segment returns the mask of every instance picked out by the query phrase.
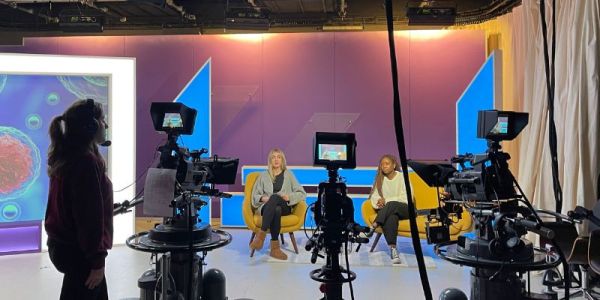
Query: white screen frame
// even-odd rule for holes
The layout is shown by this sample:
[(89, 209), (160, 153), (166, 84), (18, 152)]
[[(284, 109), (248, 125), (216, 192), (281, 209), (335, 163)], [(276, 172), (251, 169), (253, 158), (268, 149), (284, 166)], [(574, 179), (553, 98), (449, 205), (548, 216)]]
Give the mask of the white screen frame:
[[(0, 73), (11, 74), (50, 75), (76, 75), (109, 76), (109, 132), (112, 145), (109, 150), (109, 175), (115, 189), (121, 189), (135, 181), (136, 123), (136, 93), (135, 58), (51, 55), (0, 53)], [(118, 215), (114, 219), (114, 244), (124, 244), (125, 240), (134, 233), (135, 217), (134, 212)], [(132, 199), (135, 194), (135, 184), (123, 191), (114, 193), (114, 201), (119, 202)], [(44, 230), (42, 230), (42, 250), (47, 249), (46, 243), (47, 237)], [(113, 124), (118, 124), (119, 128), (114, 128)]]

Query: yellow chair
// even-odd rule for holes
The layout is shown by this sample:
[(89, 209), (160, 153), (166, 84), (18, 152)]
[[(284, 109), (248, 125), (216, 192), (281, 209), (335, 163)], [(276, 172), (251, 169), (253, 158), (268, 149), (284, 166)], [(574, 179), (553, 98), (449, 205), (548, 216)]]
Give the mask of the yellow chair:
[[(262, 223), (262, 218), (258, 212), (252, 207), (252, 193), (253, 187), (260, 173), (261, 172), (253, 172), (247, 175), (244, 190), (244, 198), (242, 206), (242, 213), (245, 224), (252, 232), (250, 244), (257, 232), (260, 231)], [(305, 201), (300, 201), (293, 209), (291, 214), (286, 216), (282, 216), (281, 221), (281, 240), (283, 245), (284, 243), (283, 233), (289, 233), (290, 237), (295, 253), (298, 254), (298, 249), (294, 235), (294, 231), (299, 230), (302, 226), (304, 219), (304, 215), (308, 206)], [(253, 257), (255, 250), (252, 250), (250, 256)]]
[[(438, 207), (437, 189), (430, 187), (414, 172), (409, 172), (409, 179), (413, 188), (413, 199), (417, 210), (433, 209)], [(472, 222), (470, 214), (463, 209), (462, 218), (450, 226), (450, 239), (457, 240), (458, 236), (471, 230)], [(362, 203), (362, 215), (365, 222), (368, 226), (372, 225), (375, 219), (377, 213), (371, 204), (371, 200), (368, 199)], [(417, 226), (420, 239), (426, 239), (426, 216), (417, 216)], [(399, 220), (398, 235), (407, 237), (411, 236), (409, 220)], [(369, 252), (373, 252), (382, 234), (382, 230), (379, 226), (376, 230), (377, 234)], [(430, 225), (435, 226), (435, 223), (430, 223)]]

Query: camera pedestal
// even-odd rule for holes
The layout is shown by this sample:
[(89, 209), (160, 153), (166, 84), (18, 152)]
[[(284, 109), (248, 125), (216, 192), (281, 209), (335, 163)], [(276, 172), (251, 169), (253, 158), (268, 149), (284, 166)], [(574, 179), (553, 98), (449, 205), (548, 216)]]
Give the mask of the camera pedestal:
[[(353, 271), (346, 270), (339, 265), (339, 252), (335, 255), (328, 254), (327, 259), (327, 264), (321, 268), (311, 271), (310, 274), (311, 279), (322, 283), (321, 292), (323, 292), (325, 296), (320, 300), (342, 300), (342, 284), (350, 282), (356, 279), (356, 275)], [(346, 274), (346, 277), (345, 277), (341, 274)]]
[(532, 293), (526, 290), (524, 281), (519, 277), (518, 273), (523, 273), (531, 271), (548, 269), (556, 267), (560, 262), (559, 257), (555, 256), (550, 256), (545, 252), (534, 249), (534, 253), (531, 259), (523, 261), (489, 259), (464, 254), (459, 251), (456, 242), (447, 242), (435, 246), (434, 249), (437, 255), (441, 258), (455, 264), (468, 266), (474, 268), (471, 272), (471, 295), (470, 299), (475, 300), (482, 299), (491, 300), (512, 299), (510, 300), (556, 299), (556, 295), (552, 295)]
[[(194, 240), (190, 248), (189, 243), (175, 243), (175, 235), (171, 236), (164, 230), (160, 230), (159, 238), (171, 241), (171, 243), (151, 239), (149, 232), (142, 232), (129, 237), (126, 241), (126, 245), (134, 250), (156, 254), (161, 254), (156, 270), (146, 271), (138, 281), (141, 292), (141, 300), (178, 299), (180, 293), (185, 295), (188, 288), (189, 277), (191, 273), (193, 285), (192, 296), (188, 299), (217, 299), (221, 300), (226, 299), (224, 292), (224, 277), (222, 281), (223, 296), (203, 298), (203, 263), (207, 252), (224, 246), (230, 243), (232, 239), (231, 235), (224, 231), (211, 228), (209, 224), (199, 223), (196, 224), (198, 236), (204, 235), (204, 239)], [(155, 299), (155, 287), (160, 290), (160, 297)], [(189, 259), (189, 250), (194, 253), (191, 265)], [(196, 252), (202, 252), (202, 256), (197, 255)], [(173, 283), (177, 290), (173, 291)], [(215, 273), (212, 269), (206, 272), (210, 272)], [(162, 291), (169, 291), (163, 295)], [(190, 234), (187, 231), (181, 234)], [(190, 264), (193, 269), (190, 273)]]

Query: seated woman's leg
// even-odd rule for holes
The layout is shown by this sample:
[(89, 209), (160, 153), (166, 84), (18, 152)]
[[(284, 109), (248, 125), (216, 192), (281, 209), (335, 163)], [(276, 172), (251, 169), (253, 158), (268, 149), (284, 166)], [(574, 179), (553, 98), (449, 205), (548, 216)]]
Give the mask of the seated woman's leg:
[(387, 245), (391, 247), (395, 247), (396, 246), (398, 225), (399, 218), (396, 214), (392, 214), (388, 216), (388, 217), (384, 222), (382, 227), (383, 229), (383, 234), (386, 241)]
[(275, 211), (278, 206), (276, 197), (271, 196), (268, 201), (264, 204), (261, 210), (262, 219), (261, 230), (266, 232), (270, 227), (273, 221), (276, 211)]
[(377, 215), (374, 221), (374, 227), (382, 226), (389, 217), (390, 216), (396, 213), (396, 208), (397, 208), (395, 204), (397, 202), (387, 202), (382, 208), (377, 211)]
[(274, 195), (270, 197), (269, 201), (266, 202), (261, 209), (262, 220), (261, 229), (254, 237), (254, 238), (250, 244), (250, 248), (254, 250), (261, 250), (264, 244), (264, 241), (266, 237), (266, 232), (269, 230), (275, 216), (276, 211), (275, 211), (278, 206), (279, 197), (273, 197), (277, 195)]
[(277, 195), (273, 195), (269, 201), (272, 201), (277, 204), (274, 210), (274, 214), (269, 227), (271, 234), (270, 249), (271, 247), (270, 256), (282, 260), (287, 260), (287, 255), (281, 250), (279, 242), (279, 235), (281, 231), (281, 217), (287, 215), (291, 214), (291, 209), (283, 199)]
[(394, 201), (385, 204), (384, 208), (386, 209), (386, 217), (383, 222), (382, 226), (385, 239), (390, 249), (390, 256), (392, 260), (392, 263), (397, 264), (401, 263), (401, 261), (396, 247), (397, 237), (398, 224), (399, 220), (407, 218), (407, 208), (403, 208), (407, 204)]
[(281, 217), (282, 211), (280, 206), (276, 206), (274, 210), (274, 213), (269, 227), (271, 236), (271, 241), (278, 240), (281, 229)]

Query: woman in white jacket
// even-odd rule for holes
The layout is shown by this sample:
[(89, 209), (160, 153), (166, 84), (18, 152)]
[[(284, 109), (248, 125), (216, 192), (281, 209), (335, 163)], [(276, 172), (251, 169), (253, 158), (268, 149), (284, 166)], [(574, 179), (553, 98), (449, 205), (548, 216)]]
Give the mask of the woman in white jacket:
[(401, 263), (396, 247), (398, 224), (399, 220), (409, 219), (408, 213), (407, 194), (397, 159), (393, 155), (386, 154), (381, 157), (377, 172), (370, 196), (371, 203), (377, 212), (377, 215), (372, 225), (372, 229), (371, 233), (378, 227), (382, 227), (384, 237), (390, 249), (390, 255), (393, 263), (397, 264)]
[(306, 193), (291, 171), (287, 170), (285, 156), (282, 150), (275, 148), (269, 152), (268, 159), (268, 166), (267, 171), (261, 173), (255, 183), (253, 188), (252, 197), (252, 205), (262, 216), (261, 230), (256, 235), (250, 245), (251, 249), (258, 250), (262, 249), (267, 231), (270, 231), (271, 239), (270, 243), (271, 249), (270, 256), (283, 260), (287, 260), (287, 255), (281, 251), (279, 243), (279, 236), (281, 228), (281, 217), (291, 214), (293, 208), (299, 201), (305, 201)]

